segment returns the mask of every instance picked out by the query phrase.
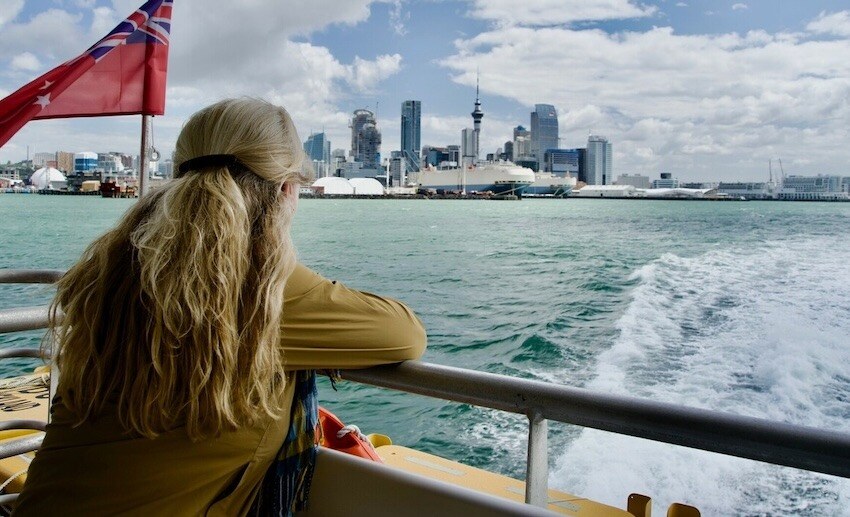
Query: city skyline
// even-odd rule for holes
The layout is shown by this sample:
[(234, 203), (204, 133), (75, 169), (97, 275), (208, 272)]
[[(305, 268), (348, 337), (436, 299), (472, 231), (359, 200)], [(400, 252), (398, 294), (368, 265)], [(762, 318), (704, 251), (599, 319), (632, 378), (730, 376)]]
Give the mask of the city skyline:
[[(460, 144), (461, 129), (470, 127), (478, 69), (482, 107), (486, 115), (480, 137), (481, 157), (505, 145), (517, 125), (529, 127), (534, 104), (551, 104), (557, 110), (562, 148), (584, 147), (589, 133), (606, 135), (614, 145), (614, 176), (625, 173), (653, 175), (669, 170), (684, 180), (766, 180), (768, 159), (782, 158), (788, 174), (847, 174), (850, 153), (845, 144), (850, 116), (850, 64), (842, 57), (850, 52), (850, 11), (834, 0), (774, 5), (768, 2), (662, 2), (530, 0), (520, 12), (505, 1), (380, 2), (323, 0), (286, 11), (270, 1), (258, 1), (247, 7), (221, 2), (176, 2), (165, 117), (154, 118), (154, 144), (167, 157), (185, 117), (208, 103), (225, 96), (260, 96), (282, 104), (293, 114), (302, 142), (312, 133), (324, 132), (337, 148), (347, 140), (350, 114), (359, 107), (374, 110), (383, 136), (382, 156), (401, 149), (400, 107), (405, 99), (421, 100), (421, 147)], [(0, 6), (0, 95), (7, 95), (34, 77), (82, 51), (136, 7), (140, 0), (13, 0)], [(24, 159), (28, 144), (31, 152), (115, 150), (138, 154), (139, 117), (33, 121), (0, 150), (0, 161)], [(223, 36), (210, 42), (208, 30)]]

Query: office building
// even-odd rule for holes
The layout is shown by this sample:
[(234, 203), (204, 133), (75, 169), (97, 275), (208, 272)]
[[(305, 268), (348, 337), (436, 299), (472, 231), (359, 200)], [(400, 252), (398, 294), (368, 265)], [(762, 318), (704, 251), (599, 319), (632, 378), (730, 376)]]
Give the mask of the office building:
[(401, 152), (405, 162), (405, 167), (407, 171), (418, 171), (420, 167), (421, 139), (421, 101), (413, 100), (405, 100), (401, 106)]
[(613, 181), (612, 172), (612, 146), (606, 137), (598, 135), (589, 135), (585, 156), (585, 165), (586, 177), (585, 182), (590, 185), (604, 185), (609, 184)]
[(79, 152), (74, 155), (74, 172), (78, 174), (85, 174), (98, 168), (98, 154), (93, 152)]
[(543, 170), (543, 165), (545, 158), (545, 152), (550, 149), (558, 149), (559, 131), (557, 113), (553, 105), (545, 104), (535, 104), (535, 110), (530, 114), (531, 137), (531, 147), (530, 154), (537, 159), (539, 166), (539, 170)]
[(672, 188), (679, 188), (679, 183), (678, 179), (673, 178), (672, 173), (664, 172), (659, 174), (661, 179), (653, 180), (651, 188), (655, 189)]
[(304, 151), (312, 162), (322, 162), (326, 163), (330, 161), (331, 151), (331, 144), (324, 132), (310, 134), (303, 145)]
[(374, 113), (368, 110), (362, 109), (354, 111), (350, 126), (352, 134), (350, 155), (354, 161), (362, 164), (362, 169), (373, 170), (377, 172), (380, 168), (380, 154), (381, 134), (377, 127), (377, 122)]
[(579, 180), (583, 167), (583, 163), (584, 149), (549, 149), (544, 152), (544, 158), (542, 170), (545, 172), (550, 172), (559, 177), (572, 177)]
[(636, 174), (631, 175), (629, 174), (622, 174), (617, 177), (616, 182), (617, 185), (629, 185), (639, 189), (646, 189), (650, 188), (650, 178), (647, 176)]
[(314, 173), (317, 178), (331, 175), (331, 144), (324, 132), (311, 134), (304, 143), (303, 147), (305, 152), (312, 163)]

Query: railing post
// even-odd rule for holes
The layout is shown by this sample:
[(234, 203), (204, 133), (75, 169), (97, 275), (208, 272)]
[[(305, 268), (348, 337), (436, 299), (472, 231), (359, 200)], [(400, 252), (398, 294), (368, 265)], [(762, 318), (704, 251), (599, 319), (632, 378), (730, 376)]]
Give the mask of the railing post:
[(544, 508), (548, 507), (548, 426), (547, 421), (540, 412), (536, 411), (528, 414), (529, 424), (525, 502), (529, 504)]

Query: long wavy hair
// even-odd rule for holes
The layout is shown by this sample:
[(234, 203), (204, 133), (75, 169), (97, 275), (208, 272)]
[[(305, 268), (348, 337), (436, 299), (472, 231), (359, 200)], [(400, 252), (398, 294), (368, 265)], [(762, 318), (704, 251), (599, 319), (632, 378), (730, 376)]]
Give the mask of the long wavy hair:
[[(285, 193), (284, 182), (297, 186), (309, 180), (309, 167), (290, 116), (283, 108), (255, 99), (223, 100), (198, 112), (187, 121), (177, 141), (174, 158), (176, 178), (163, 187), (142, 197), (113, 229), (91, 243), (80, 260), (61, 278), (50, 313), (60, 375), (58, 394), (80, 423), (96, 418), (110, 402), (117, 404), (117, 418), (126, 429), (151, 438), (182, 425), (193, 441), (245, 426), (281, 412), (284, 358), (280, 342), (284, 287), (296, 261), (289, 230), (297, 199)], [(213, 154), (233, 154), (239, 163), (179, 172), (179, 165), (189, 159)]]

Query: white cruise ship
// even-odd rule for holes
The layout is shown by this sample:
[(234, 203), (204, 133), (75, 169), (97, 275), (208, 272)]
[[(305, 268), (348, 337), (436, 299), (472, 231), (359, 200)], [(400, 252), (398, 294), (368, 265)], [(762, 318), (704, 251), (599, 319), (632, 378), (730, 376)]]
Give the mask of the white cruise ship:
[(576, 183), (576, 179), (568, 176), (562, 177), (546, 172), (535, 173), (535, 182), (525, 190), (524, 196), (529, 197), (555, 197), (564, 198), (570, 195)]
[(418, 188), (451, 191), (460, 191), (469, 193), (490, 191), (497, 195), (511, 195), (522, 196), (524, 192), (535, 180), (535, 175), (532, 170), (509, 162), (487, 162), (465, 170), (461, 168), (442, 170), (423, 170), (418, 173)]

